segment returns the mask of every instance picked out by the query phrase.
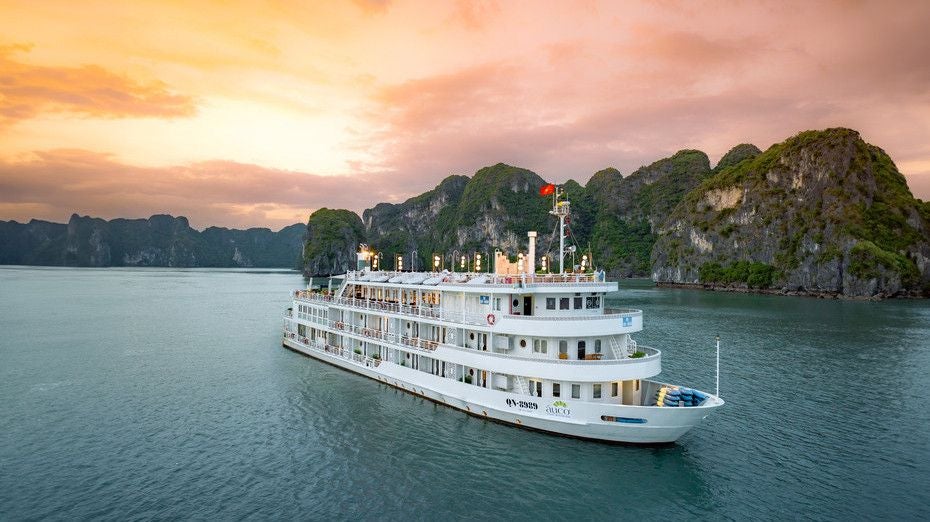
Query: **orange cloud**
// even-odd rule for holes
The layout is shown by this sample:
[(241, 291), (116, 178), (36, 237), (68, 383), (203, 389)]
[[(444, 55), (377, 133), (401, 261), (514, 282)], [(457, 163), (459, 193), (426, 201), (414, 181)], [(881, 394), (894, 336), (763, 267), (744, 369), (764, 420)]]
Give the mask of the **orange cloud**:
[(212, 161), (162, 168), (143, 168), (120, 163), (108, 155), (81, 150), (56, 150), (42, 152), (25, 161), (0, 161), (0, 215), (4, 219), (26, 220), (34, 218), (65, 222), (73, 212), (106, 218), (125, 217), (145, 217), (159, 213), (188, 216), (193, 226), (202, 227), (214, 225), (233, 227), (267, 226), (278, 228), (306, 220), (312, 210), (323, 206), (350, 208), (360, 211), (373, 199), (386, 199), (399, 188), (395, 181), (379, 176), (322, 176), (225, 161)]
[(61, 112), (94, 117), (118, 118), (123, 117), (150, 117), (167, 118), (192, 116), (196, 112), (193, 98), (169, 92), (164, 82), (156, 81), (144, 83), (116, 74), (96, 65), (86, 65), (75, 67), (59, 67), (37, 66), (16, 61), (10, 57), (13, 51), (27, 50), (26, 46), (9, 46), (0, 48), (0, 122), (10, 123), (34, 117), (44, 112)]

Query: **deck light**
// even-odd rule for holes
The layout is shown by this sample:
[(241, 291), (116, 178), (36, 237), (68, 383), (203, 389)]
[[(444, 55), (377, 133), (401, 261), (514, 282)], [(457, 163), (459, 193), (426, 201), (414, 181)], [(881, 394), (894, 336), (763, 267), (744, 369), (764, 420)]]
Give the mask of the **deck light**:
[(439, 255), (434, 255), (433, 259), (434, 263), (434, 267), (436, 271), (438, 271), (440, 264), (441, 259)]

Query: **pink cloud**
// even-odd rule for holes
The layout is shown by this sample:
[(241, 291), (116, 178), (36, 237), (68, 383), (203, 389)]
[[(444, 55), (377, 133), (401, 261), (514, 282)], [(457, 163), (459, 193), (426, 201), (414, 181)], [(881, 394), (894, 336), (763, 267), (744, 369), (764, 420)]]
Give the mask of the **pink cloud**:
[[(577, 27), (572, 36), (541, 43), (537, 52), (514, 58), (502, 58), (382, 87), (374, 98), (366, 118), (374, 130), (359, 138), (358, 149), (379, 149), (377, 160), (360, 167), (373, 172), (390, 172), (408, 182), (410, 195), (429, 188), (448, 173), (471, 173), (478, 168), (501, 161), (530, 168), (557, 182), (572, 177), (583, 182), (595, 171), (609, 165), (627, 172), (683, 148), (699, 148), (716, 160), (732, 146), (747, 141), (764, 148), (803, 130), (842, 126), (856, 128), (869, 141), (886, 149), (895, 160), (905, 163), (930, 159), (930, 39), (923, 37), (930, 14), (930, 3), (906, 3), (891, 11), (877, 3), (822, 3), (788, 7), (777, 3), (737, 4), (724, 11), (693, 5), (683, 8), (655, 5), (638, 13), (617, 3), (567, 16), (565, 24)], [(523, 38), (539, 29), (530, 22), (519, 28)], [(930, 197), (924, 184), (914, 181), (917, 196)], [(622, 20), (613, 32), (603, 31), (609, 19)]]
[(225, 161), (213, 161), (163, 168), (145, 168), (121, 164), (107, 155), (81, 150), (44, 151), (27, 161), (0, 161), (0, 215), (5, 219), (27, 220), (31, 218), (64, 221), (74, 212), (107, 218), (124, 217), (146, 217), (160, 212), (187, 216), (195, 227), (217, 226), (238, 227), (267, 226), (278, 228), (298, 222), (304, 222), (312, 211), (321, 207), (362, 209), (369, 199), (383, 199), (398, 188), (395, 183), (373, 176), (322, 176)]

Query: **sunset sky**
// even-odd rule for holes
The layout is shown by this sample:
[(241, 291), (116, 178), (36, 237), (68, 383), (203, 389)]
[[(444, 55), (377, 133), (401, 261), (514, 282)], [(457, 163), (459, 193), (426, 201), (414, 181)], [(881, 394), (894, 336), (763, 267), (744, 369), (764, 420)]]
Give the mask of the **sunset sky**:
[(305, 220), (319, 206), (362, 210), (382, 201), (400, 201), (428, 189), (450, 174), (472, 174), (480, 167), (502, 162), (527, 167), (555, 183), (573, 178), (583, 183), (597, 170), (612, 165), (625, 174), (685, 147), (702, 149), (716, 162), (731, 146), (748, 141), (763, 149), (801, 130), (851, 126), (890, 154), (919, 198), (930, 198), (930, 2), (625, 2), (450, 2), (432, 1), (280, 2), (0, 1), (0, 219), (66, 221), (72, 212), (103, 217), (146, 217), (157, 212), (188, 216), (193, 226), (280, 227)]

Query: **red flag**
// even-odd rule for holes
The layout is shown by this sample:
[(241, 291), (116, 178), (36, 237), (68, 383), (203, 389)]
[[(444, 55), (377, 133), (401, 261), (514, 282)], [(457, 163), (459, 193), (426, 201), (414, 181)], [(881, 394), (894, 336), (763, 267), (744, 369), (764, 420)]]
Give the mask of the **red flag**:
[(552, 195), (555, 191), (555, 185), (551, 184), (547, 184), (541, 187), (539, 192), (541, 196), (545, 196)]

